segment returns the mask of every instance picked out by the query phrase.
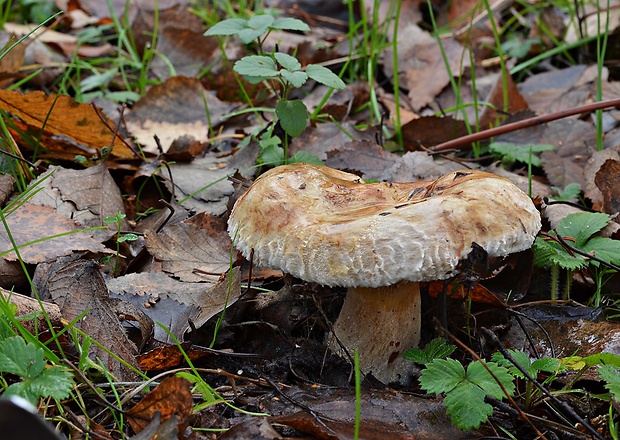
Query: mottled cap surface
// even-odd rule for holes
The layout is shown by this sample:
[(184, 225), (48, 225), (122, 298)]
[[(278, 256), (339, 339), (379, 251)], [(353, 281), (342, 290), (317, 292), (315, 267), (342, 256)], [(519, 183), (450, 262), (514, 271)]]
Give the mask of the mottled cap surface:
[(228, 229), (235, 245), (248, 260), (254, 249), (253, 260), (256, 265), (279, 269), (298, 278), (328, 286), (363, 287), (389, 286), (401, 280), (424, 281), (444, 279), (454, 275), (459, 261), (468, 255), (474, 241), (493, 257), (500, 257), (530, 248), (541, 225), (540, 216), (530, 198), (509, 180), (486, 172), (469, 170), (450, 173), (432, 182), (400, 183), (364, 183), (355, 175), (324, 167), (302, 164), (278, 166), (260, 176), (236, 203), (229, 219)]

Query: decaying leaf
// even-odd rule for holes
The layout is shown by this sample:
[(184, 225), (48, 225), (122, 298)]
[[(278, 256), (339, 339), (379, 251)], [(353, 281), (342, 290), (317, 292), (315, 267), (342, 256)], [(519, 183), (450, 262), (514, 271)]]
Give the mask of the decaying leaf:
[[(163, 324), (177, 339), (182, 340), (185, 332), (190, 328), (189, 319), (194, 323), (195, 328), (200, 328), (209, 319), (221, 311), (227, 306), (234, 304), (240, 296), (240, 272), (238, 268), (234, 268), (231, 276), (223, 276), (216, 284), (206, 283), (191, 283), (177, 281), (163, 274), (153, 273), (132, 274), (108, 280), (108, 285), (112, 296), (131, 302), (154, 321)], [(172, 343), (167, 333), (156, 325), (154, 338), (159, 341)]]
[(618, 188), (620, 188), (620, 162), (612, 159), (607, 159), (600, 168), (595, 177), (595, 181), (603, 196), (603, 211), (611, 215), (614, 215), (620, 212), (620, 195), (618, 192)]
[[(32, 264), (51, 261), (60, 256), (68, 255), (74, 252), (87, 251), (95, 253), (111, 253), (111, 250), (102, 245), (100, 241), (93, 238), (92, 231), (81, 231), (81, 227), (74, 221), (57, 214), (53, 208), (47, 206), (43, 206), (26, 203), (6, 217), (7, 224), (13, 239), (18, 246), (24, 246), (19, 249), (20, 255), (24, 262)], [(0, 253), (7, 252), (2, 258), (16, 262), (17, 258), (7, 232), (3, 226), (0, 230)]]
[(163, 270), (187, 282), (202, 282), (206, 281), (215, 282), (219, 279), (220, 275), (226, 272), (231, 266), (231, 242), (227, 232), (225, 223), (217, 218), (205, 213), (201, 213), (186, 221), (167, 227), (158, 234), (150, 231), (145, 232), (145, 238), (149, 252), (157, 259), (162, 261)]
[(183, 135), (190, 135), (202, 142), (207, 141), (211, 129), (219, 123), (222, 116), (231, 111), (233, 105), (221, 101), (211, 92), (206, 90), (198, 79), (177, 76), (171, 78), (162, 84), (151, 88), (144, 97), (137, 102), (130, 113), (126, 117), (127, 125), (136, 139), (144, 146), (144, 150), (153, 153), (158, 153), (158, 148), (153, 136), (156, 135), (160, 139), (162, 148), (166, 152), (174, 140)]
[[(57, 166), (53, 166), (30, 185), (41, 189), (30, 199), (31, 203), (52, 207), (62, 216), (72, 220), (85, 227), (92, 227), (103, 226), (105, 217), (112, 217), (119, 213), (123, 214), (125, 210), (120, 191), (104, 163), (89, 168), (78, 170), (67, 169)], [(103, 241), (107, 240), (116, 233), (117, 225), (112, 223), (106, 230), (96, 232), (93, 234)], [(126, 219), (121, 219), (120, 227), (124, 231), (128, 231), (130, 227)]]
[(185, 427), (188, 423), (188, 417), (192, 413), (193, 401), (192, 394), (190, 390), (191, 382), (179, 377), (173, 376), (165, 379), (150, 393), (128, 411), (128, 421), (134, 431), (138, 433), (147, 427), (158, 411), (161, 415), (161, 421), (164, 422), (174, 415), (178, 416), (178, 432), (183, 433)]
[(53, 95), (47, 96), (42, 92), (36, 91), (22, 94), (18, 92), (7, 90), (0, 90), (0, 108), (21, 120), (13, 122), (23, 131), (30, 130), (37, 133), (42, 131), (41, 143), (56, 156), (71, 160), (77, 155), (84, 155), (88, 159), (99, 154), (103, 147), (113, 147), (111, 154), (116, 159), (130, 159), (135, 157), (134, 153), (120, 140), (120, 135), (114, 136), (114, 122), (107, 120), (105, 125), (101, 118), (107, 119), (101, 112), (97, 112), (92, 106), (76, 102), (73, 98), (63, 95)]
[[(72, 261), (68, 259), (60, 259), (56, 262), (51, 264), (41, 264), (37, 267), (33, 281), (41, 298), (49, 298), (60, 307), (63, 316), (66, 320), (70, 321), (84, 314), (82, 318), (75, 325), (105, 347), (111, 350), (133, 368), (139, 368), (135, 359), (138, 349), (128, 338), (115, 312), (108, 294), (108, 290), (97, 262), (84, 260)], [(104, 350), (93, 344), (90, 348), (89, 356), (94, 360), (100, 359), (104, 366), (120, 380), (134, 380), (136, 376), (134, 372)]]

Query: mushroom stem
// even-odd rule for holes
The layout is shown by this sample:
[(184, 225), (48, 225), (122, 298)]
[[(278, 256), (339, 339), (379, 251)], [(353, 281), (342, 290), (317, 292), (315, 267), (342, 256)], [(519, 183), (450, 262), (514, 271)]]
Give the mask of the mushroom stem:
[[(386, 384), (391, 383), (407, 384), (411, 379), (411, 374), (414, 370), (414, 363), (401, 358), (403, 351), (418, 346), (420, 340), (421, 304), (419, 286), (418, 282), (402, 281), (391, 286), (374, 288), (358, 287), (349, 289), (342, 309), (333, 329), (335, 335), (342, 345), (351, 353), (357, 348), (359, 353), (361, 371), (365, 374), (371, 373), (377, 379)], [(332, 350), (342, 352), (336, 341), (331, 341)]]

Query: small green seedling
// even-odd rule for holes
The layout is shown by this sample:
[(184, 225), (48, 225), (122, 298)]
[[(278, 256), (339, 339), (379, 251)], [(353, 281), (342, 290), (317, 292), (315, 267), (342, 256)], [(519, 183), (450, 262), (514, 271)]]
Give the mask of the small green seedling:
[(537, 237), (533, 245), (534, 255), (534, 263), (537, 267), (550, 268), (552, 277), (551, 294), (552, 299), (557, 299), (557, 293), (559, 273), (559, 269), (567, 270), (567, 276), (564, 294), (564, 298), (568, 300), (573, 271), (580, 269), (589, 268), (592, 272), (597, 283), (596, 302), (600, 302), (600, 296), (604, 276), (609, 273), (608, 269), (603, 269), (598, 261), (586, 257), (580, 254), (571, 251), (553, 238), (560, 236), (574, 248), (615, 265), (620, 264), (620, 241), (602, 237), (593, 237), (593, 235), (603, 229), (610, 220), (610, 216), (603, 213), (596, 213), (582, 212), (568, 215), (559, 222), (555, 231), (549, 231), (549, 237)]
[(425, 365), (436, 359), (444, 359), (454, 352), (456, 346), (447, 343), (445, 339), (441, 338), (436, 338), (425, 345), (424, 348), (414, 348), (406, 350), (403, 354), (404, 358), (421, 365)]
[(516, 162), (520, 162), (526, 164), (539, 167), (542, 165), (542, 161), (535, 153), (555, 150), (553, 145), (540, 144), (526, 145), (518, 145), (506, 142), (494, 142), (489, 145), (489, 152), (500, 159), (503, 166), (508, 167), (512, 165)]
[[(454, 425), (461, 429), (468, 430), (478, 428), (493, 412), (493, 407), (484, 401), (486, 396), (490, 396), (500, 400), (505, 398), (504, 390), (511, 396), (515, 390), (514, 379), (507, 369), (494, 362), (473, 361), (465, 369), (459, 361), (452, 359), (435, 359), (427, 365), (421, 373), (419, 381), (423, 390), (435, 394), (445, 394), (443, 403)], [(495, 378), (503, 385), (499, 385)]]
[[(513, 362), (506, 358), (499, 352), (494, 353), (491, 358), (495, 362), (499, 365), (508, 368), (509, 373), (516, 378), (523, 379), (527, 378), (522, 371), (526, 371), (530, 377), (536, 378), (539, 372), (550, 373), (548, 381), (551, 381), (555, 378), (555, 374), (562, 369), (561, 362), (559, 359), (547, 357), (532, 361), (526, 353), (519, 350), (509, 349), (508, 352), (521, 369), (519, 369)], [(527, 380), (524, 398), (524, 404), (526, 411), (530, 411), (532, 403), (537, 396), (536, 389), (531, 381)]]
[[(8, 373), (18, 376), (21, 380), (5, 387), (3, 396), (14, 395), (22, 397), (35, 405), (40, 397), (51, 397), (58, 400), (68, 397), (73, 385), (72, 375), (65, 367), (57, 365), (49, 366), (45, 358), (43, 349), (37, 347), (32, 343), (26, 343), (21, 336), (11, 336), (0, 341), (0, 373)], [(7, 384), (2, 379), (3, 385)]]
[(550, 188), (557, 193), (557, 196), (552, 196), (551, 199), (558, 201), (571, 201), (579, 198), (581, 191), (581, 185), (578, 183), (571, 183), (562, 188), (553, 186)]
[[(104, 220), (104, 223), (109, 225), (116, 224), (117, 228), (116, 249), (115, 262), (113, 272), (115, 277), (117, 273), (120, 255), (120, 244), (124, 242), (130, 241), (134, 241), (138, 240), (138, 235), (131, 233), (122, 233), (121, 229), (122, 221), (127, 215), (117, 212), (115, 216), (106, 217)], [(101, 260), (105, 263), (110, 260), (111, 257), (105, 257)]]
[(259, 54), (246, 56), (234, 63), (233, 70), (241, 75), (251, 84), (264, 83), (277, 97), (274, 122), (259, 139), (261, 162), (278, 165), (283, 163), (300, 162), (320, 162), (317, 158), (308, 154), (288, 158), (288, 141), (287, 136), (283, 139), (275, 135), (273, 130), (277, 123), (289, 137), (299, 136), (306, 127), (308, 116), (308, 109), (301, 99), (288, 99), (292, 90), (301, 87), (310, 79), (335, 89), (345, 89), (345, 84), (338, 76), (323, 66), (310, 64), (303, 68), (297, 57), (277, 51), (269, 53), (263, 50), (263, 43), (272, 30), (309, 31), (308, 25), (300, 20), (292, 18), (277, 18), (269, 14), (259, 14), (248, 19), (238, 18), (230, 18), (217, 23), (205, 32), (204, 36), (236, 36), (247, 44), (256, 41)]

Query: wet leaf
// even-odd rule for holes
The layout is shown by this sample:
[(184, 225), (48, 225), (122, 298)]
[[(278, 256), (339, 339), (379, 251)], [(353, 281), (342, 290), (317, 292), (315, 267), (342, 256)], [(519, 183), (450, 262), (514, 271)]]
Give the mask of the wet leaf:
[(134, 431), (138, 433), (146, 428), (157, 412), (161, 413), (161, 421), (164, 422), (175, 414), (179, 419), (179, 427), (178, 432), (184, 432), (183, 426), (187, 426), (187, 419), (192, 412), (193, 400), (190, 388), (190, 382), (182, 378), (173, 376), (165, 379), (150, 393), (127, 412), (128, 417), (128, 421)]

